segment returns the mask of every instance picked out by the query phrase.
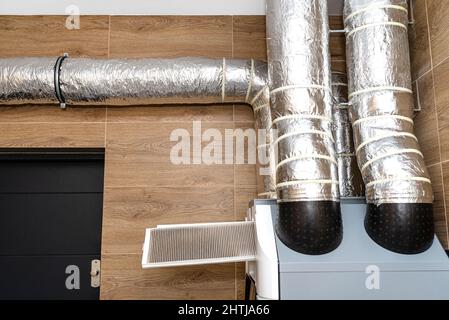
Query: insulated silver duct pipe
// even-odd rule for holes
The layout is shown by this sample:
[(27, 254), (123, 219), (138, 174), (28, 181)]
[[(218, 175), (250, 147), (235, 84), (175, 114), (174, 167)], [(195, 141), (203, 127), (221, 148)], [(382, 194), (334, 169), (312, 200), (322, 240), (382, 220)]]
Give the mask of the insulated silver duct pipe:
[(348, 87), (346, 74), (339, 72), (332, 72), (332, 88), (335, 101), (334, 100), (333, 117), (334, 123), (333, 127), (338, 165), (338, 173), (340, 192), (341, 198), (352, 198), (365, 197), (365, 189), (362, 177), (358, 167), (353, 139), (352, 127), (349, 115), (348, 98)]
[(277, 149), (277, 169), (276, 173), (279, 210), (276, 229), (279, 237), (288, 247), (305, 254), (325, 254), (338, 247), (342, 239), (342, 225), (339, 198), (337, 165), (332, 130), (332, 101), (327, 0), (267, 0), (267, 28), (270, 90), (272, 106), (273, 127), (278, 130), (274, 145)]
[[(59, 103), (63, 105), (84, 106), (100, 105), (119, 106), (160, 104), (239, 103), (248, 103), (253, 107), (256, 121), (256, 129), (265, 129), (267, 134), (260, 136), (258, 149), (260, 154), (267, 153), (265, 159), (271, 159), (270, 146), (272, 142), (267, 63), (253, 60), (239, 60), (192, 58), (168, 59), (117, 59), (111, 60), (60, 58), (22, 58), (0, 59), (0, 105), (43, 104)], [(259, 197), (272, 198), (275, 194), (273, 164), (268, 162), (257, 165), (264, 176), (259, 175)]]
[(372, 239), (385, 248), (395, 252), (410, 254), (423, 252), (431, 246), (434, 238), (434, 226), (432, 208), (433, 197), (431, 183), (417, 138), (414, 134), (412, 86), (411, 81), (407, 29), (408, 21), (407, 2), (403, 0), (346, 0), (344, 12), (347, 35), (347, 48), (350, 104), (358, 161), (367, 189), (368, 210), (365, 222), (365, 228)]

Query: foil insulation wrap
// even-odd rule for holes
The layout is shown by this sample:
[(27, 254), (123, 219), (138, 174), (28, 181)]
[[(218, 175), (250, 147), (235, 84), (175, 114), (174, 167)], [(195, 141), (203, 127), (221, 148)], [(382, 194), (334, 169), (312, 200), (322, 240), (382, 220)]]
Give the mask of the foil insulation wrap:
[(261, 154), (265, 154), (264, 161), (258, 164), (258, 168), (262, 175), (258, 175), (260, 197), (271, 198), (275, 196), (274, 162), (268, 160), (273, 159), (270, 147), (272, 140), (267, 64), (261, 61), (196, 58), (158, 59), (114, 59), (108, 60), (72, 58), (66, 58), (62, 63), (59, 73), (59, 83), (55, 84), (55, 65), (58, 57), (52, 58), (32, 58), (0, 59), (0, 105), (46, 104), (58, 103), (59, 101), (55, 93), (58, 84), (62, 97), (69, 106), (122, 106), (145, 105), (184, 104), (247, 103), (253, 107), (256, 119), (256, 128), (266, 133), (259, 135), (259, 149)]
[(345, 26), (347, 34), (347, 51), (351, 121), (353, 126), (357, 158), (366, 186), (367, 201), (376, 205), (399, 203), (433, 203), (433, 197), (431, 183), (417, 138), (414, 133), (413, 111), (414, 112), (407, 29), (408, 23), (407, 1), (403, 0), (345, 0)]
[(304, 1), (282, 0), (269, 0), (267, 4), (267, 29), (271, 102), (273, 126), (276, 130), (275, 144), (277, 169), (276, 173), (278, 201), (283, 203), (303, 201), (339, 201), (337, 162), (334, 147), (334, 140), (332, 132), (332, 99), (329, 44), (329, 28), (326, 1), (308, 0)]
[(39, 104), (58, 103), (55, 93), (54, 69), (57, 58), (11, 58), (7, 59), (0, 59), (0, 104)]
[(335, 146), (338, 165), (338, 172), (340, 191), (340, 196), (346, 198), (365, 197), (365, 189), (364, 184), (357, 162), (353, 138), (352, 127), (349, 115), (348, 98), (348, 87), (346, 74), (338, 72), (332, 72), (332, 87), (334, 98), (333, 121), (334, 119), (333, 131), (334, 129)]

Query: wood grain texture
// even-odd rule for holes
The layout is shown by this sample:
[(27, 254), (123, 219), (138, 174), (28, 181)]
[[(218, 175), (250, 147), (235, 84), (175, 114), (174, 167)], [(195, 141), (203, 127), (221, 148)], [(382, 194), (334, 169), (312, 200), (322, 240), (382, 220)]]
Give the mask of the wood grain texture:
[(71, 108), (70, 107), (64, 110), (61, 110), (58, 105), (27, 105), (29, 106), (7, 107), (0, 107), (0, 122), (12, 122), (31, 123), (35, 122), (44, 123), (90, 123), (105, 122), (106, 118), (106, 108), (93, 107)]
[(235, 264), (213, 265), (193, 267), (172, 268), (148, 270), (142, 270), (141, 265), (141, 255), (104, 255), (102, 259), (101, 288), (101, 299), (147, 300), (189, 300), (193, 299), (208, 300), (230, 300), (235, 299)]
[(186, 223), (225, 222), (234, 220), (234, 200), (233, 187), (216, 187), (206, 188), (174, 186), (170, 187), (150, 187), (106, 188), (104, 203), (104, 221), (103, 243), (108, 243), (103, 248), (103, 254), (141, 254), (143, 236), (146, 228), (154, 227), (158, 225)]
[(426, 0), (412, 0), (413, 2), (415, 23), (410, 25), (409, 32), (410, 51), (412, 71), (412, 79), (415, 80), (431, 69), (431, 56), (430, 43), (427, 19)]
[(46, 148), (44, 147), (65, 148), (99, 148), (104, 147), (104, 141), (105, 123), (99, 123), (92, 124), (88, 123), (81, 123), (77, 124), (69, 123), (30, 123), (26, 124), (20, 123), (0, 123), (0, 147), (9, 147), (13, 148), (20, 147), (24, 148), (33, 147)]
[(435, 0), (426, 0), (427, 6), (428, 17), (430, 34), (430, 39), (432, 56), (433, 68), (449, 57), (449, 5), (447, 1)]
[(417, 92), (416, 96), (421, 110), (416, 116), (415, 121), (415, 131), (420, 143), (422, 151), (425, 157), (425, 161), (428, 166), (439, 163), (441, 161), (440, 156), (438, 131), (437, 116), (433, 89), (434, 87), (433, 74), (430, 72), (421, 77), (417, 82), (416, 88)]
[(107, 58), (108, 46), (109, 18), (106, 16), (82, 16), (80, 19), (80, 29), (76, 29), (70, 30), (66, 28), (66, 16), (0, 16), (0, 57), (29, 56), (59, 56), (65, 53), (69, 53), (71, 57), (96, 57)]
[(449, 91), (447, 88), (447, 84), (449, 81), (449, 59), (433, 69), (435, 88), (435, 95), (438, 118), (439, 130), (440, 143), (441, 157), (441, 161), (449, 161)]
[(162, 57), (167, 58), (185, 56), (202, 56), (219, 58), (224, 57), (232, 58), (232, 17), (223, 16), (111, 16), (110, 57), (125, 57), (129, 58), (148, 57)]
[(152, 122), (156, 123), (175, 122), (198, 121), (203, 121), (208, 123), (215, 122), (233, 122), (233, 105), (227, 104), (219, 105), (177, 105), (155, 106), (120, 107), (115, 108), (111, 107), (108, 108), (108, 123), (143, 123)]
[(251, 58), (266, 61), (267, 59), (266, 29), (265, 16), (233, 16), (233, 58)]

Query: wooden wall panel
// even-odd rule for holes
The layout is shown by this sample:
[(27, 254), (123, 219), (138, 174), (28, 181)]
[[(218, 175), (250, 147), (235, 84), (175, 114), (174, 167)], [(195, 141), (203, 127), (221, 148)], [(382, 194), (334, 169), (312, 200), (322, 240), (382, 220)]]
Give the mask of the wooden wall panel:
[(62, 148), (78, 147), (79, 148), (100, 148), (104, 147), (104, 141), (105, 123), (94, 124), (88, 123), (65, 123), (61, 124), (55, 123), (0, 123), (0, 147), (7, 148), (15, 148), (19, 147), (24, 148), (32, 147), (41, 148), (49, 147)]
[(448, 29), (449, 13), (449, 2), (434, 0), (413, 0), (415, 23), (410, 29), (410, 37), (412, 73), (415, 95), (415, 102), (423, 110), (418, 113), (415, 120), (416, 132), (421, 144), (432, 180), (435, 197), (434, 212), (438, 237), (446, 249), (449, 249), (448, 232), (448, 226), (447, 221), (449, 216), (448, 203), (448, 190), (449, 176), (447, 168), (447, 161), (449, 161), (449, 119), (448, 115), (449, 103), (447, 84), (449, 80), (449, 33)]
[(162, 299), (174, 300), (178, 299), (229, 300), (235, 299), (235, 269), (234, 264), (214, 265), (210, 265), (206, 267), (189, 267), (146, 270), (141, 269), (140, 255), (104, 255), (102, 258), (101, 289), (103, 298), (114, 299)]
[[(226, 129), (246, 129), (255, 126), (251, 107), (243, 105), (186, 106), (185, 105), (118, 108), (70, 108), (63, 112), (56, 106), (33, 106), (0, 108), (0, 146), (106, 147), (104, 222), (102, 250), (101, 299), (234, 299), (243, 297), (244, 281), (244, 264), (234, 264), (153, 270), (140, 270), (141, 250), (145, 228), (160, 224), (244, 220), (248, 202), (256, 196), (256, 170), (254, 165), (202, 165), (176, 166), (170, 163), (169, 152), (173, 144), (169, 140), (170, 132), (178, 127), (191, 131), (193, 121), (202, 121), (203, 129), (216, 128), (222, 132)], [(67, 52), (72, 56), (124, 58), (193, 56), (266, 59), (265, 18), (260, 16), (188, 17), (184, 16), (162, 17), (149, 16), (135, 17), (81, 17), (81, 30), (66, 30), (65, 17), (45, 16), (14, 17), (0, 17), (0, 57), (58, 55)], [(344, 46), (340, 35), (331, 40), (333, 64), (344, 71)], [(331, 18), (332, 28), (341, 28), (341, 19)]]
[(80, 29), (68, 30), (65, 25), (67, 17), (62, 16), (0, 16), (0, 57), (28, 56), (59, 56), (65, 53), (69, 53), (73, 57), (85, 56), (86, 57), (107, 57), (108, 47), (109, 18), (104, 16), (83, 16), (80, 20)]
[(134, 17), (126, 16), (111, 16), (110, 57), (173, 57), (186, 56), (227, 57), (232, 57), (232, 17), (227, 16), (138, 16)]

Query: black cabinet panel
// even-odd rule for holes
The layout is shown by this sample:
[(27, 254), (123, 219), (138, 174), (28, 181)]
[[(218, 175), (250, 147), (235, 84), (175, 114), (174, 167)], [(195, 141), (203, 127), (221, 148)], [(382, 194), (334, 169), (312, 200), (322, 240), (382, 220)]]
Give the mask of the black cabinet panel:
[[(99, 299), (99, 288), (91, 288), (91, 261), (100, 258), (103, 199), (104, 163), (104, 150), (74, 149), (0, 149), (0, 299)], [(79, 269), (79, 287), (71, 290), (66, 285), (66, 277), (77, 277)], [(76, 274), (65, 274), (68, 266), (70, 271)]]
[(0, 194), (0, 255), (20, 255), (95, 254), (100, 253), (103, 195), (99, 194)]
[(97, 160), (78, 160), (74, 161), (52, 160), (45, 161), (41, 160), (19, 161), (4, 161), (0, 160), (0, 193), (60, 193), (103, 192), (103, 176), (104, 178), (103, 166), (99, 166)]
[[(95, 300), (99, 299), (99, 288), (91, 288), (91, 261), (95, 259), (99, 259), (99, 255), (93, 255), (91, 256), (36, 256), (14, 257), (0, 257), (0, 299), (53, 299), (76, 300)], [(74, 278), (77, 274), (76, 267), (79, 271), (79, 289), (73, 289), (69, 290), (66, 286), (66, 280), (69, 284), (69, 288), (73, 288), (76, 283)], [(68, 270), (67, 266), (72, 266)], [(65, 270), (69, 271), (68, 275)]]

